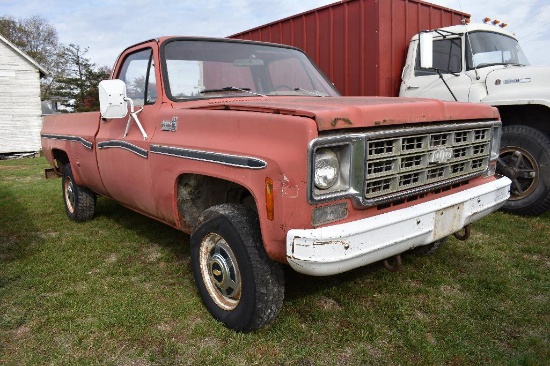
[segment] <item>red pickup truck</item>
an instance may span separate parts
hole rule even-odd
[[[388,267],[398,267],[401,253],[410,250],[428,252],[438,247],[445,238],[502,206],[509,196],[510,179],[494,176],[501,129],[498,112],[493,107],[422,99],[362,97],[342,97],[303,52],[293,47],[256,42],[209,38],[165,37],[130,46],[119,56],[111,79],[100,83],[101,112],[46,116],[41,134],[43,152],[56,173],[62,177],[62,192],[68,218],[79,222],[93,219],[97,196],[106,196],[129,208],[191,234],[191,258],[193,274],[205,306],[216,319],[238,332],[254,330],[274,319],[282,306],[284,294],[283,263],[308,275],[331,275],[393,257]]]

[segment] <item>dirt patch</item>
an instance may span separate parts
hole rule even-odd
[[[318,306],[322,308],[323,310],[327,311],[336,310],[340,310],[342,307],[337,301],[331,298],[322,296],[317,302]]]

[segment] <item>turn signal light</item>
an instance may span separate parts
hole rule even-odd
[[[265,179],[265,189],[266,209],[267,219],[271,221],[275,220],[274,219],[274,200],[273,185],[273,181],[271,178],[267,177]]]

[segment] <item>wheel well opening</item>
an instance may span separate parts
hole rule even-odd
[[[56,174],[61,175],[63,170],[63,166],[67,164],[69,164],[69,160],[68,155],[64,151],[56,149],[52,150],[54,161],[54,170]]]
[[[192,232],[198,222],[199,217],[203,211],[213,206],[225,203],[230,203],[241,204],[257,212],[255,199],[248,189],[236,183],[221,179],[207,176],[191,174],[184,174],[178,178],[177,193],[177,198],[178,218],[182,228],[185,231]]]

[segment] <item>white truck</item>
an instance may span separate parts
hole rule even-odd
[[[468,24],[469,14],[418,0],[344,0],[232,35],[233,38],[282,43],[303,49],[319,66],[343,95],[422,97],[445,100],[488,104],[499,109],[503,125],[502,148],[497,172],[512,179],[511,197],[502,209],[518,214],[539,215],[550,209],[550,67],[530,67],[515,36],[501,27],[488,24]],[[433,67],[427,70],[420,67],[419,56],[419,33],[427,36],[433,40]],[[432,52],[424,61],[432,60]]]
[[[511,196],[502,209],[518,214],[537,215],[550,209],[550,66],[530,66],[514,34],[500,27],[489,24],[465,24],[418,33],[412,38],[403,70],[400,97],[421,97],[489,104],[498,108],[504,126],[497,172],[512,179]],[[429,55],[420,55],[420,42],[433,43],[433,52]]]

